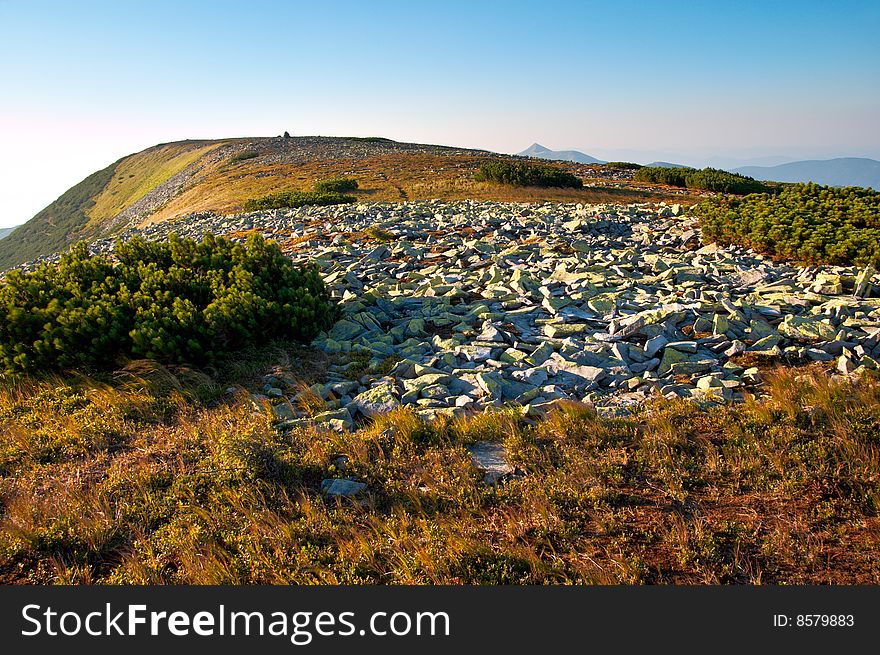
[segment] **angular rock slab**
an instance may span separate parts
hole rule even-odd
[[[509,463],[507,450],[503,445],[497,442],[481,441],[465,447],[470,453],[473,464],[484,473],[484,484],[495,485],[505,478],[514,474],[516,468]]]
[[[349,498],[357,496],[366,492],[368,488],[368,484],[347,479],[323,479],[321,485],[321,492],[324,497],[329,498]]]

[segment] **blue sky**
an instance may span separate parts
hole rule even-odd
[[[577,148],[601,157],[671,158],[699,165],[713,157],[741,159],[780,155],[795,158],[880,155],[880,1],[722,2],[460,2],[414,3],[392,2],[49,2],[0,1],[0,226],[22,223],[73,184],[120,157],[157,143],[179,139],[281,134],[370,135],[515,152],[537,141],[551,148]]]

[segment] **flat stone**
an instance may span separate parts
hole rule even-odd
[[[714,364],[714,362],[706,360],[690,360],[673,363],[669,369],[669,373],[673,375],[689,375],[706,371],[711,369]]]
[[[837,370],[841,373],[845,375],[851,374],[857,369],[857,363],[843,355],[838,358]]]
[[[481,441],[465,447],[470,453],[472,462],[478,469],[484,473],[484,484],[497,484],[505,478],[515,473],[515,467],[509,463],[507,450],[501,443],[487,441]]]
[[[789,315],[784,318],[778,329],[781,334],[800,341],[829,341],[835,338],[836,330],[832,324],[825,318],[813,316],[797,316]]]
[[[358,411],[364,415],[369,417],[388,412],[398,407],[400,403],[395,393],[394,386],[389,382],[384,382],[355,396],[349,406],[349,410]]]
[[[549,376],[546,370],[542,368],[529,368],[531,369],[513,371],[511,376],[516,379],[531,385],[540,386],[546,382]]]
[[[862,270],[856,278],[855,283],[853,296],[856,298],[866,298],[870,296],[872,288],[871,278],[876,274],[876,270],[872,266],[868,265]]]
[[[279,404],[273,406],[273,414],[280,420],[288,420],[296,418],[298,416],[289,400],[285,399]]]
[[[346,408],[339,409],[320,413],[315,415],[313,419],[316,423],[330,423],[345,430],[351,430],[354,426],[354,422],[348,409]]]
[[[658,335],[651,338],[645,343],[644,351],[646,357],[651,358],[666,346],[670,342],[664,335]]]
[[[321,491],[322,495],[328,498],[351,498],[362,494],[366,492],[368,488],[367,484],[353,480],[335,478],[331,479],[324,479],[321,483]]]
[[[549,324],[544,326],[544,334],[551,338],[562,338],[587,332],[590,329],[588,325],[584,324]]]
[[[365,331],[363,326],[350,320],[342,319],[336,323],[328,333],[328,338],[338,341],[350,341]]]
[[[447,385],[451,380],[451,375],[444,373],[428,373],[415,378],[404,380],[403,383],[404,388],[408,390],[420,390],[430,386],[439,385]]]
[[[688,355],[676,349],[665,347],[659,366],[658,371],[659,376],[663,376],[670,372],[672,366],[678,363],[688,361]]]

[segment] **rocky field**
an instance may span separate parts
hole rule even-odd
[[[697,223],[679,205],[530,205],[490,202],[421,202],[364,204],[223,216],[203,214],[126,233],[162,239],[171,231],[196,238],[208,232],[240,238],[253,231],[278,240],[294,260],[316,261],[341,306],[343,318],[312,345],[331,355],[326,381],[305,390],[286,374],[268,376],[258,394],[270,398],[285,428],[314,422],[350,430],[359,420],[407,404],[425,418],[470,414],[491,406],[516,403],[528,417],[540,417],[558,398],[585,401],[614,414],[651,396],[686,397],[705,402],[740,399],[744,390],[761,388],[761,364],[831,362],[840,375],[858,375],[864,369],[877,369],[880,356],[880,302],[874,270],[829,266],[801,268],[772,261],[747,249],[703,244]],[[95,250],[111,250],[113,241],[95,243]]]

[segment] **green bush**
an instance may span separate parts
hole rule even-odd
[[[665,184],[670,186],[685,187],[687,172],[696,170],[689,168],[657,167],[652,166],[649,166],[640,168],[634,178],[637,181],[659,184]]]
[[[554,167],[532,164],[525,162],[511,162],[497,161],[481,165],[480,169],[475,176],[476,181],[485,181],[516,186],[556,187],[565,188],[583,188],[583,183],[577,176]]]
[[[771,187],[750,177],[711,168],[705,168],[701,170],[691,171],[686,175],[686,187],[691,188],[741,195],[767,192],[771,191]]]
[[[314,186],[314,191],[320,193],[343,193],[356,191],[359,187],[357,180],[354,178],[333,178],[316,182]]]
[[[286,208],[293,208],[311,205],[322,206],[355,202],[355,197],[335,192],[313,192],[291,191],[267,195],[259,198],[246,200],[243,206],[244,211],[248,212],[262,210]]]
[[[171,235],[166,243],[151,243],[138,237],[116,247],[116,263],[101,255],[90,255],[84,242],[78,244],[63,256],[58,267],[45,264],[30,274],[12,270],[0,288],[0,363],[7,374],[54,369],[106,367],[125,357],[144,357],[171,363],[207,364],[256,340],[264,341],[279,338],[307,341],[333,322],[335,311],[323,282],[314,266],[295,266],[276,245],[252,234],[245,245],[207,235],[200,243]]]
[[[741,198],[719,197],[708,199],[694,209],[700,217],[704,237],[722,244],[741,244],[770,255],[803,262],[848,265],[872,265],[880,268],[880,193],[859,187],[834,188],[810,184],[785,185],[780,192],[749,195]]]
[[[230,163],[235,163],[252,159],[259,157],[259,153],[255,151],[244,151],[235,155],[230,158]]]
[[[770,191],[771,187],[752,178],[738,174],[712,168],[705,168],[701,170],[690,168],[656,167],[642,167],[637,172],[634,179],[638,181],[726,193],[740,194],[761,193]]]
[[[612,162],[607,162],[604,166],[611,168],[626,170],[638,170],[645,167],[643,165],[635,163],[629,162],[617,161]]]

